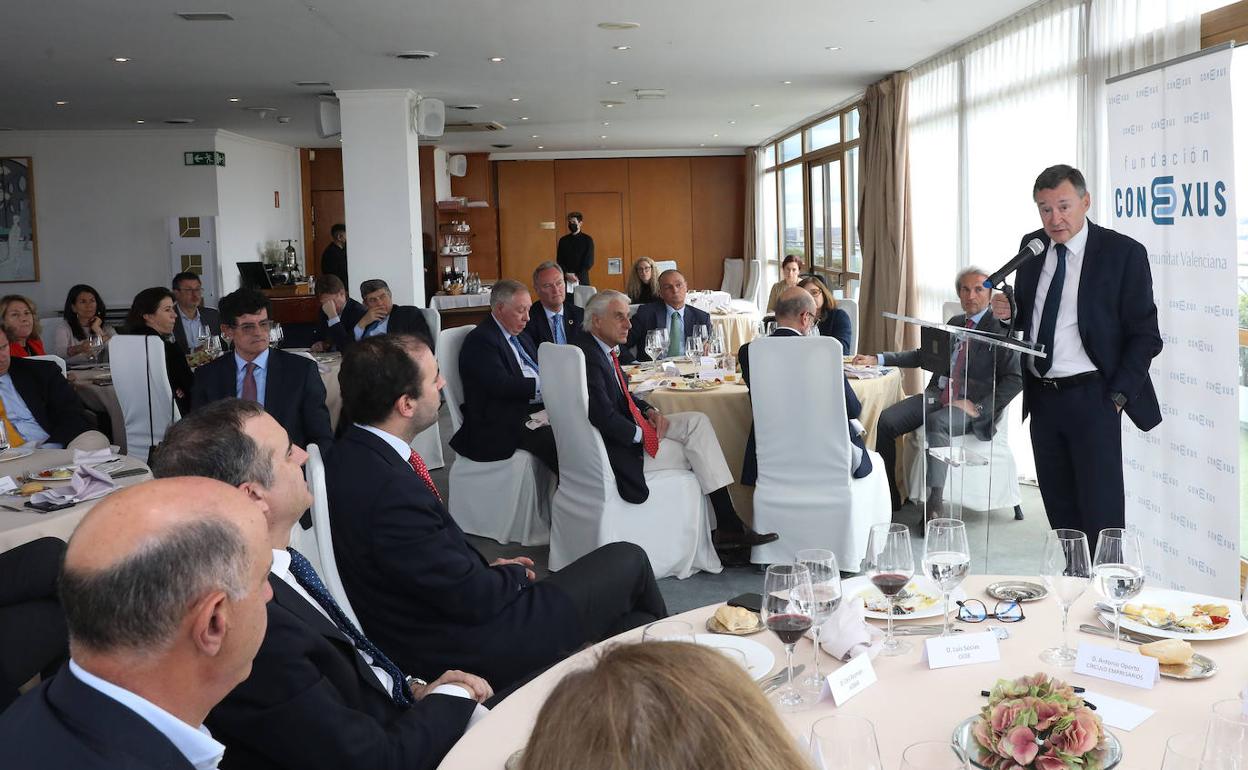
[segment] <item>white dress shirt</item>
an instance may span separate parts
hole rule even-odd
[[[193,727],[142,697],[123,688],[102,679],[88,672],[71,659],[69,666],[71,673],[87,686],[116,701],[134,712],[167,738],[197,770],[216,770],[226,747],[214,739],[204,725]]]
[[[1044,351],[1050,355],[1050,367],[1044,378],[1060,378],[1097,370],[1083,346],[1078,327],[1078,295],[1082,265],[1088,237],[1089,227],[1085,219],[1084,227],[1067,242],[1066,270],[1063,281],[1061,298],[1054,331],[1053,351]],[[1029,340],[1037,341],[1045,303],[1057,264],[1056,243],[1050,243],[1040,274],[1030,319]],[[1035,368],[1036,358],[1027,355],[1027,365],[1035,375],[1041,376]]]
[[[202,319],[202,313],[197,306],[194,318],[185,314],[180,305],[175,302],[175,307],[179,316],[179,320],[185,333],[189,348],[194,349],[198,343],[198,337],[203,326]]]
[[[253,373],[253,378],[256,384],[257,394],[257,402],[263,407],[265,403],[265,393],[267,385],[267,360],[271,350],[266,347],[251,363],[256,367]],[[234,355],[236,362],[236,396],[241,398],[247,363],[236,351]]]
[[[561,320],[565,317],[563,307],[556,311],[551,310],[542,305],[542,308],[547,322],[547,326],[551,331],[553,341],[558,341],[558,333],[554,331],[556,326],[562,326],[562,324],[556,324],[555,319],[556,315],[560,316]],[[567,340],[567,332],[566,329],[563,331],[565,343]]]
[[[377,336],[388,333],[388,328],[389,314],[379,322],[379,324],[366,334],[365,330],[359,327],[358,322],[353,328],[353,333],[355,340],[359,341],[366,336],[371,337]]]
[[[520,355],[515,346],[511,344],[510,338],[519,336],[510,334],[491,314],[491,319],[498,327],[505,340],[508,350],[512,353],[513,357],[520,368],[524,377],[536,380],[534,397],[530,400],[530,404],[542,403],[541,382],[540,373],[527,364]]]
[[[618,353],[618,346],[611,346],[606,344],[600,339],[595,336],[594,340],[612,365],[614,371],[614,360],[613,356]],[[644,435],[642,428],[637,425],[634,436],[633,443],[641,443],[643,439]],[[632,397],[628,391],[623,389],[623,385],[618,380],[616,376],[617,386],[621,387],[626,398]]]

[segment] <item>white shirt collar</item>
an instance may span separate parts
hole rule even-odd
[[[410,461],[410,457],[412,450],[410,446],[400,438],[381,429],[370,425],[355,423],[355,426],[367,431],[380,438],[393,448],[405,463]]]
[[[503,335],[505,339],[509,339],[513,337],[518,337],[518,335],[514,335],[507,331],[493,314],[491,313],[490,317],[498,327],[500,331]]]
[[[562,306],[558,311],[553,311],[548,308],[543,304],[542,307],[548,320],[553,319],[557,315],[564,315],[564,309]]]
[[[267,367],[267,360],[271,349],[266,348],[252,361],[258,369],[265,370]],[[238,370],[242,370],[248,362],[236,352],[234,353]]]
[[[618,346],[608,345],[594,335],[594,340],[607,358],[610,359],[614,353],[618,351]]]
[[[1084,225],[1078,233],[1071,237],[1065,245],[1068,253],[1068,257],[1081,258],[1085,251],[1087,241],[1090,228],[1090,224],[1085,217]],[[1051,248],[1055,248],[1055,245],[1051,244]]]
[[[198,770],[215,770],[221,760],[226,747],[213,738],[207,728],[202,725],[194,727],[186,723],[142,697],[92,674],[71,659],[69,667],[74,676],[88,686],[133,711],[166,737],[186,758]]]
[[[202,314],[200,309],[197,305],[194,318],[188,315],[182,310],[180,305],[175,302],[175,307],[177,310],[180,317],[189,321],[194,321],[199,320]]]
[[[799,329],[794,327],[784,326],[777,326],[777,331],[780,329],[787,329],[796,333],[802,336],[806,334]]]
[[[272,549],[272,564],[270,572],[286,582],[289,582],[286,579],[290,572],[291,554],[285,549]]]

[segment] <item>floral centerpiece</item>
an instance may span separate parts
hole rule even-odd
[[[982,750],[976,760],[981,766],[997,770],[1100,770],[1105,763],[1105,735],[1101,720],[1066,683],[1041,672],[1012,681],[998,680],[990,694],[989,701],[971,727],[974,740]]]

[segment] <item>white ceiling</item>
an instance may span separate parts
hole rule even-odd
[[[316,92],[328,89],[296,87],[295,80],[325,80],[335,89],[408,88],[452,104],[477,103],[482,108],[471,113],[448,109],[448,120],[497,121],[507,130],[488,134],[447,134],[439,144],[453,151],[490,151],[493,144],[513,145],[506,151],[547,151],[746,147],[858,93],[869,83],[938,52],[1026,6],[1034,0],[787,0],[762,4],[731,0],[181,0],[176,4],[146,0],[42,0],[5,16],[0,71],[5,74],[0,126],[21,130],[159,128],[167,118],[194,118],[196,127],[218,128],[297,146],[333,146],[315,135]],[[237,20],[228,22],[186,22],[173,11],[227,11]],[[428,62],[399,61],[391,54],[410,49],[436,50],[439,56]],[[661,102],[637,102],[634,88],[665,88],[669,96]],[[603,21],[638,21],[640,30],[606,31],[596,26]],[[244,106],[276,106],[276,114],[262,120]],[[600,100],[623,100],[621,107],[603,108]],[[133,57],[128,63],[113,63],[114,56]]]

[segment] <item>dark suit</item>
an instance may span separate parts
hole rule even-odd
[[[741,484],[752,486],[756,484],[758,472],[755,434],[752,422],[747,440],[741,475]],[[862,451],[861,461],[852,471],[852,478],[863,478],[870,474],[873,467],[863,439],[851,423],[848,427],[851,443]],[[846,378],[842,377],[847,416],[848,420],[857,419],[861,413],[861,404]],[[744,381],[749,385],[749,342],[737,351]],[[777,328],[770,337],[801,337],[796,331],[786,328]]]
[[[349,296],[339,317],[339,322],[331,326],[328,318],[323,311],[318,311],[318,323],[313,332],[313,342],[322,342],[330,344],[335,350],[344,351],[355,341],[353,329],[365,312],[363,305]]]
[[[219,313],[217,309],[208,307],[199,307],[199,320],[208,330],[209,334],[215,336],[220,334]],[[174,329],[175,343],[184,355],[190,353],[193,345],[187,338],[182,322],[181,311],[175,307],[175,312],[178,316]]]
[[[557,245],[557,254],[556,261],[565,273],[571,273],[577,275],[579,284],[590,285],[589,272],[594,263],[594,243],[592,237],[582,232],[578,233],[569,233],[561,237]]]
[[[819,336],[832,337],[841,342],[844,351],[847,356],[851,348],[852,324],[847,312],[838,308],[833,308],[817,324]]]
[[[49,435],[48,442],[64,446],[90,427],[87,420],[85,408],[55,362],[22,358],[11,358],[9,372],[14,388],[25,403],[35,420]]]
[[[555,342],[553,331],[544,307],[539,303],[533,305],[530,311],[530,318],[524,332],[534,350],[540,347],[542,342]],[[565,342],[570,342],[578,335],[582,333],[582,324],[584,317],[584,310],[569,301],[564,304],[562,310]]]
[[[405,334],[417,336],[427,342],[432,350],[436,347],[436,342],[421,310],[413,306],[393,305],[386,323],[386,334]],[[348,331],[352,341],[356,341],[355,328],[363,314],[355,316]],[[342,322],[345,323],[348,319],[344,317]]]
[[[0,713],[18,697],[18,688],[42,671],[47,677],[68,658],[68,633],[65,618],[56,593],[57,578],[66,549],[66,542],[52,537],[45,537],[18,546],[0,554]]]
[[[1160,408],[1149,373],[1150,362],[1162,349],[1146,247],[1130,238],[1087,221],[1088,235],[1083,254],[1078,293],[1078,326],[1081,342],[1099,377],[1074,384],[1042,382],[1024,365],[1024,415],[1031,414],[1031,433],[1040,488],[1051,526],[1085,530],[1091,548],[1100,529],[1126,525],[1120,425],[1121,418],[1110,399],[1113,393],[1123,393],[1127,399],[1124,411],[1140,431],[1150,430],[1161,422]],[[1030,335],[1035,300],[1041,272],[1048,255],[1023,264],[1016,276],[1017,317],[1013,327]],[[1042,230],[1024,236],[1023,243],[1038,237],[1048,250],[1049,239]]]
[[[630,543],[605,545],[538,583],[530,582],[522,565],[490,565],[469,543],[446,509],[404,459],[379,437],[355,425],[345,432],[325,465],[334,549],[343,583],[366,633],[404,670],[430,680],[452,667],[482,675],[498,692],[575,651],[585,643],[596,641],[667,614],[644,551]]]
[[[135,712],[77,679],[66,665],[51,679],[23,696],[0,716],[0,766],[7,770],[45,770],[68,768],[75,770],[193,770],[193,766],[171,741]]]
[[[668,306],[662,301],[643,304],[631,320],[632,324],[626,344],[632,351],[637,360],[647,361],[651,360],[644,348],[647,332],[654,329],[669,329],[668,318]],[[705,325],[710,329],[711,320],[709,314],[686,303],[681,312],[683,334],[686,338],[692,335],[694,325]],[[681,340],[682,350],[685,341]]]
[[[271,349],[268,354],[265,376],[264,407],[286,431],[291,441],[302,448],[315,442],[325,452],[331,447],[333,438],[330,417],[326,404],[326,391],[315,360],[277,349]],[[200,367],[194,374],[193,409],[216,401],[239,396],[237,386],[238,364],[235,354],[228,354]]]
[[[465,337],[458,361],[464,400],[462,405],[463,423],[451,439],[450,445],[458,453],[476,462],[492,462],[510,458],[519,447],[531,452],[553,470],[557,470],[557,456],[553,433],[549,425],[531,431],[525,425],[531,413],[541,409],[540,403],[530,403],[536,393],[536,380],[523,375],[513,348],[493,316],[488,316]],[[523,331],[516,339],[534,363],[538,360],[537,349]]]
[[[349,292],[351,285],[348,278],[348,266],[347,251],[332,240],[322,252],[320,269],[322,274],[332,274],[338,277]]]
[[[368,768],[372,770],[432,770],[463,733],[476,701],[448,695],[429,695],[410,708],[398,707],[351,642],[329,619],[280,578],[269,575],[274,597],[267,605],[268,627],[248,678],[210,712],[207,723],[216,738],[227,746],[223,770]]]

